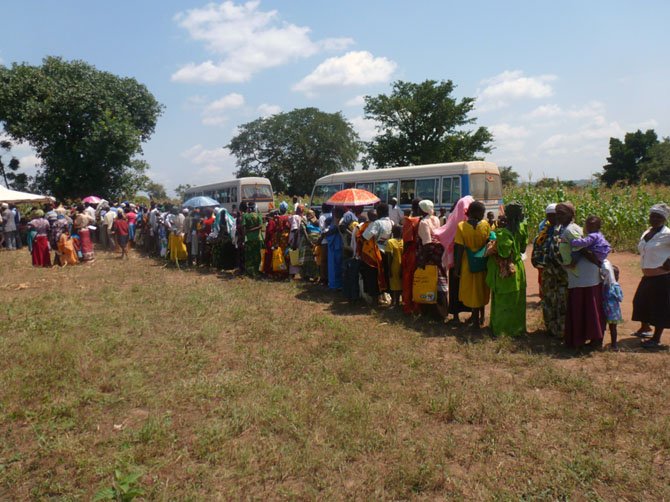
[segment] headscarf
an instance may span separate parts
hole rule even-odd
[[[429,215],[435,214],[434,213],[434,205],[432,201],[427,199],[426,199],[419,201],[419,208],[425,213]]]
[[[546,206],[545,213],[547,215],[556,213],[556,208],[557,204],[556,203],[552,203]]]
[[[458,200],[453,210],[449,215],[445,224],[434,231],[434,235],[442,245],[444,249],[442,260],[445,270],[454,267],[454,242],[457,229],[459,222],[467,220],[466,212],[470,205],[475,199],[469,195]]]
[[[212,228],[211,233],[215,234],[213,238],[218,237],[220,231],[222,231],[230,236],[233,242],[236,242],[236,221],[228,211],[224,208],[218,208]]]
[[[659,203],[654,205],[650,208],[650,214],[657,214],[663,216],[663,217],[666,221],[670,215],[670,208],[667,204],[663,203]]]
[[[571,216],[573,220],[575,216],[575,210],[574,205],[570,202],[563,202],[565,203],[560,203],[556,205],[556,209],[557,213],[560,210],[569,213]]]
[[[506,228],[514,234],[518,231],[520,223],[524,220],[523,207],[521,203],[515,201],[507,204],[504,209],[505,216],[507,220]]]
[[[282,201],[279,206],[279,210],[282,215],[286,213],[288,210],[288,204],[286,201]]]

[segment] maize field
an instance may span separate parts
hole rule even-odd
[[[660,202],[670,203],[670,187],[657,185],[641,185],[606,188],[601,186],[585,187],[552,187],[516,186],[505,189],[504,198],[506,202],[517,201],[523,204],[528,220],[531,237],[535,236],[539,224],[544,218],[544,209],[548,204],[569,201],[575,205],[576,213],[576,223],[583,226],[585,218],[590,215],[600,216],[602,223],[602,232],[616,251],[636,251],[638,242],[642,233],[648,226],[648,216],[651,206]]]

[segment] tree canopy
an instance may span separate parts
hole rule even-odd
[[[326,113],[314,108],[303,108],[258,119],[240,126],[240,132],[226,145],[237,158],[238,171],[235,176],[261,176],[269,178],[275,191],[297,194],[309,193],[317,179],[328,174],[352,169],[362,150],[362,146],[355,131],[340,113]]]
[[[443,81],[427,80],[421,83],[398,81],[392,84],[392,91],[389,95],[381,94],[375,97],[366,96],[364,109],[366,118],[376,121],[378,134],[373,140],[367,143],[367,155],[364,161],[365,166],[388,167],[457,161],[480,160],[480,155],[491,151],[492,135],[486,127],[479,127],[472,131],[466,128],[475,123],[476,119],[469,116],[474,107],[475,99],[466,97],[459,101],[451,95],[455,87],[451,80]]]
[[[650,160],[649,153],[651,147],[658,143],[658,137],[654,130],[650,129],[643,133],[640,129],[633,133],[626,133],[623,142],[616,138],[610,138],[609,148],[610,156],[607,158],[608,164],[603,167],[604,171],[600,176],[600,180],[610,186],[617,182],[638,183],[640,180],[640,165],[645,162]]]
[[[518,184],[519,180],[519,174],[513,170],[512,166],[500,166],[500,169],[499,169],[503,186],[513,186]]]
[[[107,72],[100,71],[83,61],[66,61],[56,57],[46,57],[41,66],[14,63],[10,68],[0,66],[0,119],[6,132],[12,139],[28,142],[36,151],[42,162],[36,181],[37,188],[59,197],[78,197],[95,193],[107,198],[112,198],[129,192],[148,180],[143,173],[147,168],[146,163],[135,158],[141,151],[141,143],[149,139],[153,133],[162,107],[144,85],[131,78],[122,78]]]
[[[21,166],[19,161],[16,157],[12,156],[5,166],[1,156],[0,157],[0,175],[7,188],[20,191],[28,191],[31,178],[24,173],[19,173],[17,172]],[[0,143],[0,150],[11,151],[12,145],[10,141],[2,140]]]
[[[662,141],[651,146],[647,153],[648,159],[640,163],[640,178],[646,182],[659,184],[670,185],[670,138],[666,137]]]

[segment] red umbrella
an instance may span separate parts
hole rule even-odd
[[[326,203],[332,206],[348,206],[348,207],[373,205],[381,201],[378,197],[372,193],[366,190],[353,188],[349,188],[337,192],[326,201]]]
[[[100,203],[102,199],[100,197],[92,195],[90,195],[82,200],[82,202],[87,203],[96,204]]]

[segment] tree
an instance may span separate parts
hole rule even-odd
[[[652,146],[648,151],[648,159],[640,163],[640,178],[646,182],[659,184],[670,185],[670,137],[665,137],[663,141]]]
[[[164,200],[168,198],[165,187],[161,183],[150,181],[145,185],[144,189],[152,200]]]
[[[600,180],[610,186],[617,182],[622,181],[630,183],[638,183],[640,180],[640,164],[649,160],[649,151],[652,146],[658,143],[657,135],[654,130],[650,129],[643,133],[640,129],[633,133],[626,133],[623,142],[616,138],[610,138],[608,164],[603,167],[604,171],[600,176]]]
[[[185,193],[188,189],[192,187],[192,185],[190,184],[180,184],[174,190],[177,195],[178,198],[183,200],[185,195]]]
[[[475,123],[476,119],[468,117],[474,107],[475,99],[466,97],[459,101],[450,96],[455,87],[451,80],[441,81],[427,80],[418,84],[400,81],[393,83],[391,95],[365,96],[365,118],[376,121],[378,134],[371,142],[367,143],[367,155],[364,161],[365,168],[370,166],[385,167],[459,161],[478,160],[480,154],[491,152],[492,134],[484,127],[480,127],[473,131],[466,130],[465,127]]]
[[[330,114],[314,108],[303,108],[258,119],[240,126],[240,133],[234,137],[226,147],[237,157],[236,163],[239,169],[234,175],[239,176],[261,176],[269,178],[275,190],[295,194],[304,194],[309,193],[317,179],[328,174],[352,169],[362,150],[362,146],[355,131],[339,112]]]
[[[503,186],[513,186],[518,184],[519,180],[519,174],[513,170],[512,166],[501,166],[500,171],[501,179]]]
[[[153,132],[162,107],[144,85],[131,78],[123,78],[101,71],[82,61],[67,61],[54,57],[46,57],[41,67],[15,63],[9,68],[0,66],[0,122],[4,122],[4,130],[13,140],[29,142],[43,162],[35,181],[39,188],[60,198],[67,197],[74,198],[95,193],[109,199],[121,196],[141,184],[145,164],[134,157],[141,153],[141,143],[149,139]]]

